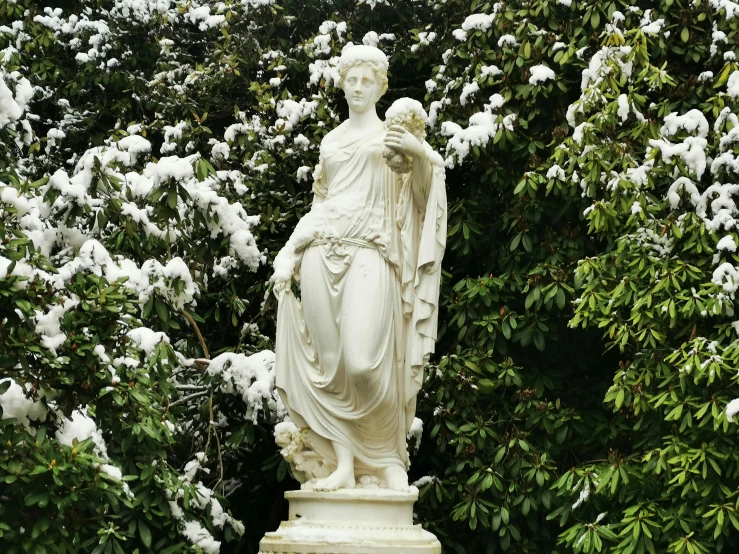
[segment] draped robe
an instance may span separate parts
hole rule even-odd
[[[372,473],[392,465],[409,466],[405,439],[414,418],[417,393],[421,387],[424,366],[434,349],[437,329],[440,266],[446,242],[446,197],[443,166],[432,165],[432,173],[413,200],[413,174],[398,176],[390,170],[382,159],[384,128],[346,144],[321,143],[321,160],[315,174],[313,209],[300,222],[289,242],[295,253],[295,275],[300,284],[300,301],[288,289],[279,302],[276,344],[276,385],[292,420],[301,428],[310,428],[311,446],[332,470],[337,465],[332,442],[340,443],[354,453],[356,471]]]

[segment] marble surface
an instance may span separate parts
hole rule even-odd
[[[274,262],[274,292],[279,300],[275,352],[276,387],[295,427],[276,432],[276,439],[296,478],[313,490],[326,491],[355,487],[360,478],[369,478],[388,490],[407,491],[409,462],[406,439],[414,420],[417,395],[422,385],[424,368],[436,344],[441,263],[446,244],[447,210],[444,166],[424,139],[426,115],[420,103],[407,98],[394,102],[384,121],[376,114],[376,104],[387,88],[387,58],[379,49],[368,46],[347,46],[339,61],[339,83],[347,99],[350,117],[323,137],[313,185],[314,200],[310,212],[303,217]]]
[[[413,505],[418,496],[416,488],[410,487],[408,492],[396,492],[380,489],[344,489],[332,492],[298,491],[289,492],[285,495],[290,504],[290,517],[273,533],[268,533],[260,543],[260,554],[439,554],[442,550],[437,539],[419,525],[413,525]]]

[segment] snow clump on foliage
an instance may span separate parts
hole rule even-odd
[[[207,373],[212,376],[219,375],[223,382],[220,389],[229,394],[240,394],[246,405],[246,419],[256,423],[266,401],[271,413],[276,413],[279,420],[287,413],[275,389],[274,360],[274,353],[265,351],[248,357],[242,354],[224,353],[210,361]]]
[[[538,65],[530,68],[531,73],[531,77],[529,79],[529,84],[533,85],[537,85],[546,81],[551,80],[555,78],[555,72],[548,67],[544,65]]]
[[[0,379],[0,390],[2,390],[3,386],[9,384],[7,390],[0,395],[0,408],[2,408],[2,414],[1,419],[15,418],[27,429],[31,429],[30,424],[30,420],[39,421],[45,420],[47,415],[47,409],[41,401],[34,401],[27,398],[22,388],[12,379],[8,378]]]
[[[87,415],[87,408],[74,411],[69,418],[63,418],[60,426],[56,434],[57,440],[62,444],[69,446],[74,446],[75,441],[81,442],[89,438],[93,441],[96,454],[103,460],[109,460],[107,452],[107,448],[101,432],[92,418]]]

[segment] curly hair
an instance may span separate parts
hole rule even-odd
[[[415,111],[405,111],[388,118],[385,123],[388,129],[393,125],[399,125],[403,127],[417,138],[422,144],[426,137],[425,122]],[[387,164],[395,173],[402,174],[408,173],[412,170],[413,162],[411,158],[386,146],[382,154],[385,159]]]
[[[338,87],[343,89],[344,85],[344,81],[349,70],[355,67],[362,66],[368,66],[374,73],[376,78],[380,81],[381,87],[381,95],[384,95],[388,88],[388,83],[387,70],[381,65],[375,62],[363,60],[356,60],[342,65],[339,71]]]
[[[425,131],[426,122],[415,111],[407,111],[387,118],[386,125],[388,128],[393,125],[400,125],[410,132],[411,132],[422,144],[426,137],[426,129]]]

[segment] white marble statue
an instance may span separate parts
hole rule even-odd
[[[315,491],[328,491],[355,487],[358,481],[400,491],[408,490],[406,436],[414,419],[416,398],[422,383],[423,370],[436,341],[441,260],[445,249],[447,214],[444,170],[441,158],[424,141],[425,114],[419,102],[403,98],[391,106],[385,123],[376,114],[376,103],[387,89],[387,58],[379,49],[368,46],[347,46],[339,61],[340,84],[349,106],[349,117],[321,141],[319,163],[314,173],[312,210],[303,217],[275,261],[274,290],[279,301],[276,346],[276,379],[278,391],[296,427],[280,429],[278,440],[285,454],[300,467],[294,474]],[[292,292],[293,279],[300,287],[300,301]]]

